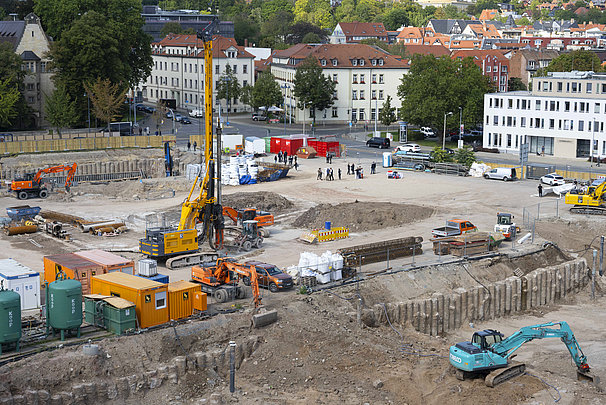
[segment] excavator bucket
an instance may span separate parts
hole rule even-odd
[[[577,370],[577,380],[580,381],[587,381],[591,383],[596,386],[599,386],[600,380],[598,376],[594,375],[590,372],[589,371],[585,371]]]

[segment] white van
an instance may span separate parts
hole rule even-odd
[[[496,179],[506,181],[514,180],[517,179],[517,175],[516,168],[506,168],[495,168],[491,170],[484,173],[484,178],[489,179]]]

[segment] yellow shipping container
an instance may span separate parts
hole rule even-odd
[[[169,318],[168,294],[167,285],[140,277],[120,272],[115,272],[96,276],[91,278],[91,293],[105,295],[121,297],[135,304],[138,323],[139,328],[145,328],[162,324],[168,322]]]
[[[169,316],[171,320],[176,320],[188,317],[193,314],[193,310],[194,294],[201,291],[201,285],[185,281],[176,281],[168,284],[169,304]]]

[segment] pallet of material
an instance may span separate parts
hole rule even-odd
[[[396,258],[422,254],[422,237],[406,237],[368,244],[360,245],[340,249],[336,252],[343,256],[344,262],[344,266],[355,267],[360,265],[379,262],[394,259]]]
[[[490,250],[496,249],[505,238],[499,234],[494,235],[487,232],[477,232],[451,237],[437,239],[433,241],[433,250],[435,255],[444,255],[451,254],[457,256],[465,256],[482,253],[486,253]]]

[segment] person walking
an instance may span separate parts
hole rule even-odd
[[[187,146],[187,150],[190,151],[191,147],[191,143],[192,142],[188,141]]]
[[[330,173],[331,181],[332,181],[336,180],[334,178],[334,171],[332,167],[330,169]]]
[[[543,187],[541,183],[539,183],[538,188],[538,193],[539,197],[540,197],[544,196],[542,195]]]
[[[317,180],[322,180],[322,169],[320,168],[318,168],[317,176]]]
[[[294,155],[294,163],[297,164],[297,155]]]
[[[370,172],[371,174],[375,174],[376,164],[374,161],[371,165],[371,172]]]
[[[274,161],[277,165],[278,160],[278,156],[276,154],[274,157]]]
[[[197,146],[197,141],[194,141],[193,146],[193,150],[195,153]]]
[[[298,170],[298,166],[299,166],[297,162],[295,160],[294,167],[297,172]]]
[[[141,127],[140,126],[138,132],[139,130],[139,136],[141,136],[143,131],[143,128]]]
[[[341,180],[342,172],[340,167],[338,170],[338,176],[339,180]]]
[[[352,174],[350,172],[350,166],[348,162],[347,165],[347,175],[348,175]]]
[[[287,162],[288,156],[288,152],[285,151],[284,154],[283,158],[284,162],[285,165]]]
[[[329,164],[329,155],[327,152],[325,159],[327,164]]]
[[[330,179],[330,168],[326,168],[326,180],[329,181]]]

